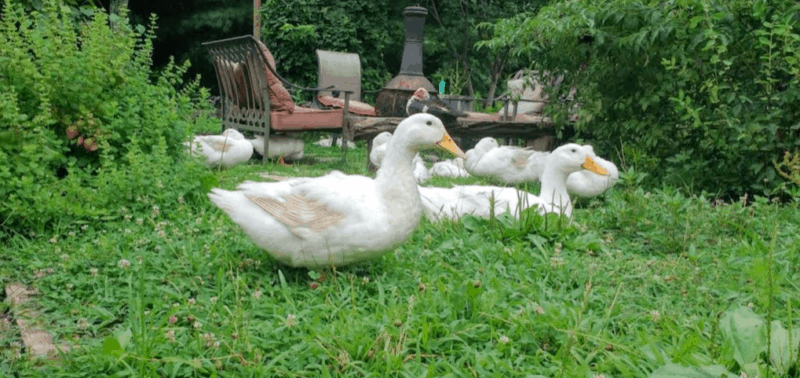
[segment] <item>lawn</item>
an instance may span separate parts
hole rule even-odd
[[[57,360],[29,359],[19,344],[19,331],[9,323],[9,303],[0,304],[0,376],[96,377],[100,376],[237,377],[401,376],[406,377],[719,377],[726,369],[728,376],[800,377],[797,366],[800,310],[800,214],[796,203],[780,205],[763,198],[744,198],[732,204],[684,194],[673,188],[646,190],[636,185],[641,173],[625,171],[616,187],[599,198],[579,201],[571,221],[525,214],[521,221],[501,216],[491,220],[466,217],[460,221],[422,222],[407,243],[376,261],[325,271],[286,268],[270,259],[227,216],[208,201],[167,212],[147,198],[141,199],[153,209],[141,214],[121,207],[116,218],[104,222],[65,225],[48,233],[14,237],[0,247],[0,276],[4,285],[15,281],[38,288],[42,325],[53,334],[56,344],[72,347]],[[212,170],[221,188],[231,189],[244,180],[269,181],[261,173],[283,176],[319,176],[332,169],[364,175],[366,154],[363,141],[342,160],[339,149],[313,146],[314,134],[306,136],[306,161],[288,168],[257,161],[225,171]],[[488,183],[477,179],[436,179],[430,185],[446,186],[452,183]],[[525,188],[539,192],[533,183]]]

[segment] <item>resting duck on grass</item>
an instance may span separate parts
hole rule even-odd
[[[584,170],[570,174],[567,181],[567,188],[570,195],[585,198],[589,198],[597,196],[603,193],[609,188],[613,187],[619,178],[619,172],[617,166],[613,163],[595,155],[592,146],[588,145],[583,145],[591,150],[592,156],[596,164],[606,170],[609,174],[605,175],[599,175],[593,172]]]
[[[510,210],[514,216],[519,216],[517,210],[537,206],[541,214],[550,213],[558,213],[570,217],[572,212],[572,205],[567,189],[567,180],[571,174],[589,171],[599,175],[608,175],[607,171],[595,163],[591,147],[574,144],[567,144],[558,148],[547,156],[542,179],[541,194],[537,196],[512,188],[485,186],[457,186],[450,188],[419,187],[419,191],[426,214],[431,219],[440,219],[445,218],[456,219],[466,214],[484,217],[489,217],[491,209],[490,198],[494,197],[494,210],[495,216]]]
[[[470,174],[481,177],[495,177],[507,183],[521,183],[535,181],[539,178],[547,153],[539,152],[531,149],[513,146],[499,146],[494,138],[488,137],[480,140],[473,149],[468,151],[465,167]]]
[[[429,114],[417,114],[406,119],[399,124],[392,139],[388,143],[386,153],[375,179],[334,171],[324,176],[315,178],[296,178],[274,183],[243,182],[234,192],[215,188],[208,194],[212,202],[227,213],[248,235],[252,241],[280,262],[291,266],[318,269],[330,266],[339,266],[380,257],[403,243],[416,227],[423,210],[417,184],[413,175],[412,161],[417,151],[440,147],[458,156],[465,156],[452,140],[439,119]]]
[[[470,177],[469,173],[465,170],[464,163],[464,159],[460,158],[454,158],[434,163],[432,167],[429,172],[432,176],[453,177]]]
[[[227,129],[220,135],[215,135],[195,136],[193,142],[187,142],[184,144],[195,152],[200,152],[205,156],[208,164],[213,166],[218,165],[229,167],[247,161],[252,157],[253,151],[253,147],[240,132],[234,129]]]
[[[332,143],[332,137],[328,137],[314,142],[315,146],[316,145],[323,147],[331,147]],[[336,146],[341,147],[344,139],[342,137],[338,137],[336,142]],[[347,143],[347,148],[355,148],[356,144],[355,143],[350,141],[346,141]]]
[[[379,168],[385,155],[386,150],[388,142],[392,139],[392,133],[386,131],[379,134],[373,138],[372,143],[372,148],[370,152],[369,158],[371,162],[375,167]]]
[[[540,181],[550,152],[540,152],[525,148],[509,146],[499,146],[494,138],[488,137],[480,140],[473,149],[467,151],[466,169],[473,175],[487,177],[495,177],[507,183],[516,183]],[[591,145],[584,145],[597,165],[608,171],[608,175],[600,175],[588,170],[583,170],[570,174],[567,183],[567,188],[570,195],[587,198],[597,196],[615,184],[619,177],[619,172],[615,164],[597,156]]]
[[[277,135],[272,135],[269,137],[268,152],[268,158],[273,159],[277,157],[278,159],[278,164],[285,166],[287,165],[284,160],[290,161],[294,161],[302,159],[304,152],[304,143],[302,139],[298,139]],[[264,135],[256,135],[254,139],[248,140],[252,145],[256,152],[263,156],[264,150]]]

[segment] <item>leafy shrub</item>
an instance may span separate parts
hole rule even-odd
[[[796,152],[791,155],[788,151],[784,154],[782,162],[772,162],[780,175],[800,187],[800,152]]]
[[[649,184],[664,182],[734,196],[744,193],[776,194],[784,186],[771,161],[800,146],[800,101],[800,32],[797,27],[800,16],[800,7],[795,1],[671,1],[661,2],[580,0],[547,5],[537,15],[504,20],[496,23],[493,43],[514,46],[517,54],[526,55],[546,70],[566,69],[570,80],[580,88],[577,100],[581,103],[580,118],[575,127],[579,137],[593,138],[599,152],[621,149],[627,161],[636,161],[639,170],[649,171]],[[551,102],[548,111],[557,120],[566,120],[571,105]],[[581,71],[579,66],[588,61],[588,67]],[[570,85],[561,85],[560,90],[567,90]]]
[[[262,38],[276,59],[278,73],[293,83],[316,87],[318,82],[318,64],[315,50],[320,49],[356,53],[361,56],[363,90],[376,90],[391,78],[380,54],[392,39],[386,26],[389,22],[387,10],[389,1],[369,1],[353,0],[341,1],[332,6],[330,1],[318,0],[291,1],[287,0],[264,0],[261,10],[262,16]],[[297,101],[306,101],[311,99],[310,92],[296,92]]]
[[[148,30],[141,26],[133,28],[123,19],[110,29],[107,14],[97,9],[85,23],[73,18],[69,7],[54,1],[43,2],[42,11],[27,12],[19,5],[6,0],[3,8],[0,44],[0,134],[0,197],[8,199],[0,204],[0,217],[4,232],[30,227],[45,227],[87,217],[114,217],[121,206],[144,207],[173,202],[180,196],[192,197],[200,186],[199,180],[187,179],[186,175],[199,174],[202,168],[184,154],[181,142],[187,139],[195,127],[208,127],[211,121],[207,93],[198,87],[196,79],[179,90],[188,62],[180,67],[170,63],[152,83],[150,70],[155,17]]]

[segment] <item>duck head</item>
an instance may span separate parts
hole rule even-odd
[[[599,166],[591,157],[594,155],[592,147],[589,147],[571,143],[559,147],[552,152],[550,158],[555,160],[553,164],[557,164],[563,168],[568,173],[578,172],[581,169],[585,169],[600,175],[607,175],[608,173],[604,168]]]
[[[432,115],[423,113],[419,113],[411,116],[402,121],[396,128],[392,141],[399,139],[408,141],[410,147],[414,150],[421,150],[435,148],[440,148],[458,157],[466,158],[466,154],[456,145],[446,130],[440,119]]]

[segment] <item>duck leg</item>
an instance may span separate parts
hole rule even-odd
[[[280,155],[278,160],[277,163],[277,164],[281,166],[287,167],[291,166],[289,164],[285,163],[283,156],[284,155]]]

